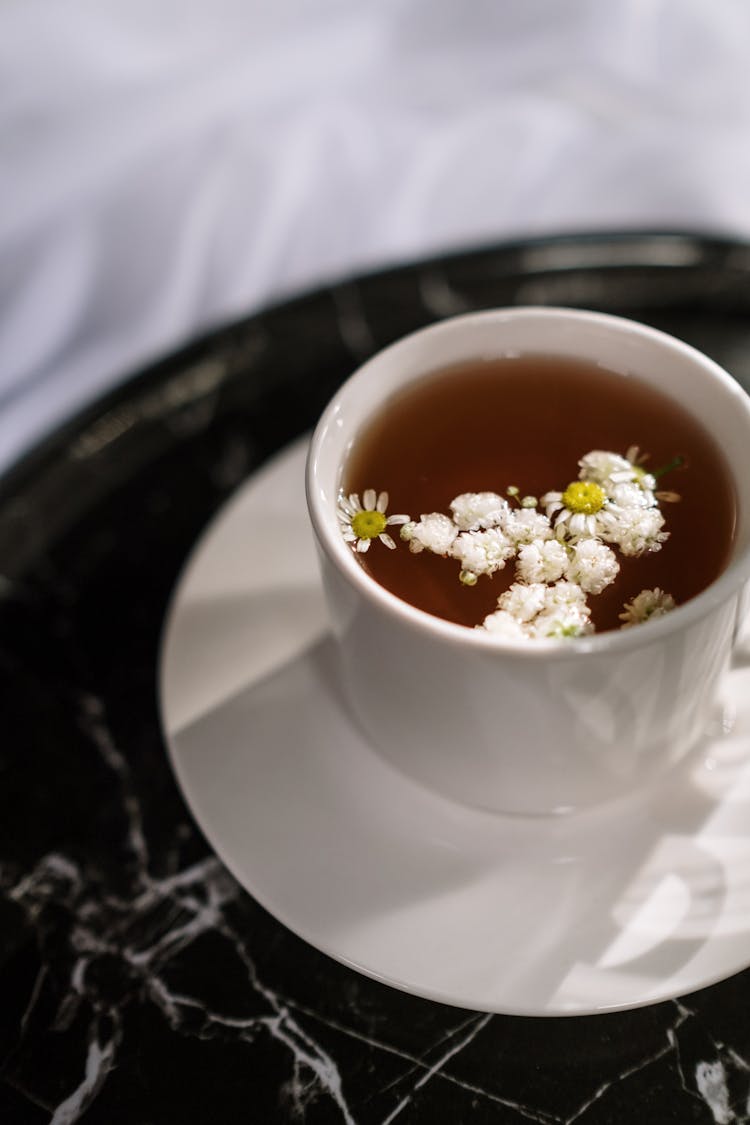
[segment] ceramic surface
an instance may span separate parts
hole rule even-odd
[[[744,967],[750,958],[750,669],[731,673],[712,737],[666,782],[592,812],[558,819],[487,814],[432,794],[382,761],[353,726],[342,699],[337,654],[327,632],[312,544],[304,534],[304,441],[252,480],[219,516],[195,552],[172,606],[162,663],[162,712],[175,770],[200,827],[234,875],[266,908],[302,937],[343,962],[396,987],[446,1003],[482,1010],[535,1015],[588,1014],[682,995]]]
[[[308,505],[321,557],[323,580],[341,660],[343,687],[368,741],[414,778],[448,796],[482,808],[511,813],[563,813],[590,807],[647,783],[677,764],[699,740],[706,726],[730,652],[739,599],[750,571],[750,398],[720,366],[682,342],[634,321],[585,311],[554,308],[498,309],[449,319],[407,337],[376,355],[348,380],[329,404],[313,434],[306,478]],[[739,516],[732,559],[723,574],[695,599],[644,629],[616,630],[559,644],[555,641],[511,642],[422,613],[370,579],[343,538],[335,507],[344,464],[358,433],[395,393],[423,379],[426,373],[462,362],[535,352],[578,358],[655,386],[690,410],[716,438],[735,474]]]
[[[750,972],[673,1000],[607,1015],[536,1019],[461,1010],[388,987],[322,954],[273,918],[229,873],[194,822],[169,765],[155,699],[159,645],[166,610],[185,560],[216,512],[278,452],[311,428],[340,381],[377,348],[442,315],[511,303],[570,304],[616,312],[662,327],[702,349],[750,387],[750,252],[742,244],[669,233],[559,238],[513,244],[408,267],[327,289],[234,323],[146,371],[53,436],[0,483],[0,690],[3,720],[0,765],[0,1120],[18,1125],[81,1120],[87,1125],[248,1120],[316,1125],[581,1123],[587,1125],[742,1122],[750,1092]],[[700,787],[671,824],[678,839],[702,829],[687,885],[696,891],[684,929],[686,965],[695,960],[719,917],[729,946],[742,895],[733,875],[744,848],[726,798]],[[294,628],[275,652],[277,678],[266,676],[269,694],[298,643],[301,621],[313,648],[321,626],[320,603],[282,567],[273,614],[287,602]],[[539,927],[518,935],[504,978],[561,930],[560,897],[553,912],[539,905]],[[617,917],[600,947],[586,950],[587,964],[608,956],[635,971],[639,950],[611,945],[633,901],[644,902],[642,881],[635,900],[622,883]],[[658,934],[687,916],[686,883],[668,879],[658,897]],[[655,885],[674,864],[671,837],[652,860],[642,877]],[[578,909],[580,864],[557,864],[557,896],[568,878],[570,903]],[[646,975],[658,977],[647,915],[627,930],[641,933]],[[297,779],[294,807],[311,818],[304,771]],[[588,935],[601,904],[594,884],[581,925]],[[719,804],[727,835],[702,815]],[[444,866],[456,885],[449,823]],[[248,747],[264,746],[262,725],[245,733]],[[353,902],[349,921],[365,916],[364,889]],[[724,870],[735,906],[716,893]],[[226,640],[236,617],[230,597],[225,603]],[[345,862],[339,836],[330,847],[334,866]],[[500,921],[501,932],[516,926],[512,905]],[[547,845],[537,835],[524,843],[541,855]],[[599,843],[616,857],[606,824]],[[520,877],[526,864],[520,851],[510,862]],[[235,634],[239,652],[260,651]],[[443,938],[437,929],[429,941],[433,953]],[[475,828],[478,856],[487,839]]]

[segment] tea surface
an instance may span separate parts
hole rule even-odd
[[[448,512],[451,499],[464,492],[493,491],[504,495],[509,484],[538,497],[551,490],[562,490],[578,477],[578,460],[594,448],[624,454],[633,444],[649,455],[645,468],[652,473],[681,455],[685,463],[659,479],[658,487],[680,493],[680,503],[661,503],[669,538],[660,551],[629,559],[617,553],[621,571],[612,585],[589,601],[596,631],[618,628],[622,606],[645,588],[661,587],[681,604],[698,594],[719,575],[730,557],[736,518],[736,497],[731,475],[718,445],[697,420],[672,399],[631,376],[613,373],[589,363],[531,354],[523,357],[470,362],[433,373],[391,398],[359,435],[343,471],[342,487],[348,493],[372,488],[389,492],[388,513],[408,513],[413,520],[428,512]],[[497,597],[515,580],[512,559],[502,571],[467,588],[458,581],[458,562],[425,552],[413,555],[402,541],[393,552],[375,540],[367,554],[357,556],[367,573],[397,596],[430,614],[473,627],[496,608]]]

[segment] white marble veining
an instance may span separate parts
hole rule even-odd
[[[452,1065],[491,1027],[492,1015],[456,1013],[455,1025],[418,1056],[394,1046],[380,1036],[366,1034],[342,1020],[333,1020],[276,991],[258,974],[247,935],[238,932],[227,914],[242,892],[215,857],[208,857],[161,875],[154,874],[139,796],[127,760],[113,740],[102,701],[88,694],[80,698],[80,724],[84,737],[116,779],[124,816],[126,852],[133,861],[126,888],[97,895],[90,877],[71,856],[52,851],[40,858],[33,870],[11,883],[3,876],[6,894],[23,908],[31,926],[44,927],[44,908],[53,904],[68,916],[67,942],[70,965],[68,992],[57,1021],[68,1024],[81,1002],[88,1001],[91,1012],[86,1043],[81,1044],[78,1080],[51,1111],[51,1125],[75,1125],[101,1092],[116,1064],[122,1044],[126,997],[109,996],[91,974],[99,957],[114,958],[138,983],[137,987],[176,1034],[203,1037],[218,1029],[232,1041],[252,1047],[261,1035],[270,1038],[288,1053],[289,1073],[279,1098],[290,1121],[304,1121],[309,1102],[326,1096],[336,1113],[331,1119],[351,1125],[374,1120],[370,1113],[361,1118],[353,1107],[340,1063],[315,1035],[314,1027],[335,1032],[364,1050],[401,1059],[405,1069],[395,1081],[371,1093],[383,1108],[379,1125],[409,1118],[420,1092],[437,1081],[469,1093],[478,1102],[505,1108],[515,1120],[543,1125],[575,1125],[616,1089],[670,1056],[681,1075],[684,1088],[705,1103],[717,1125],[744,1125],[749,1115],[750,1065],[732,1048],[716,1043],[714,1056],[695,1062],[691,1074],[682,1058],[681,1035],[696,1013],[682,1001],[671,1004],[673,1015],[657,1048],[649,1048],[624,1070],[589,1090],[582,1086],[574,1111],[559,1115],[530,1102],[523,1103],[463,1079]],[[246,1016],[212,1008],[199,994],[175,989],[168,980],[168,970],[184,950],[209,932],[219,936],[242,966],[251,995],[262,1002],[262,1012]],[[730,1079],[744,1082],[742,1106],[738,1106],[730,1093]],[[37,989],[29,998],[26,1021],[37,999]],[[497,1058],[497,1069],[502,1076],[503,1058]]]

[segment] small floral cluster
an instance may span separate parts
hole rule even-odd
[[[396,545],[386,530],[388,525],[401,525],[400,535],[414,554],[426,550],[460,563],[459,580],[470,587],[482,577],[501,571],[512,558],[515,562],[514,583],[498,598],[497,609],[479,626],[506,639],[583,636],[594,631],[587,596],[599,594],[615,580],[620,568],[614,548],[627,557],[658,551],[668,537],[658,501],[680,499],[674,492],[656,492],[656,475],[645,471],[637,447],[631,447],[625,457],[606,451],[591,451],[579,461],[579,476],[563,492],[551,491],[540,498],[521,495],[513,485],[506,490],[507,498],[493,492],[465,493],[452,500],[449,516],[438,512],[422,515],[418,522],[404,515],[386,517],[388,494],[364,493],[364,508],[357,495],[339,498],[339,515],[344,537],[362,553],[376,536],[391,549]],[[623,628],[663,615],[675,606],[672,598],[658,589],[643,591],[626,606],[620,616]]]

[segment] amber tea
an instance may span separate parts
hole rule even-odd
[[[619,627],[622,607],[646,588],[666,590],[679,605],[698,594],[722,572],[732,551],[737,501],[731,474],[719,446],[701,424],[677,402],[634,377],[605,370],[588,362],[538,355],[465,362],[431,374],[389,399],[361,432],[344,467],[342,486],[344,493],[389,492],[388,512],[405,513],[417,521],[423,513],[448,512],[451,500],[462,493],[495,492],[518,504],[524,495],[537,498],[577,480],[579,459],[590,450],[626,451],[638,446],[644,471],[658,476],[659,488],[680,497],[661,504],[667,538],[660,548],[637,557],[620,557],[618,578],[591,601],[591,620],[597,632]],[[397,547],[391,551],[378,542],[358,557],[366,572],[395,595],[430,614],[473,627],[496,609],[498,597],[515,581],[513,564],[468,585],[458,580],[456,564],[428,551],[412,554],[396,526],[388,529]]]

